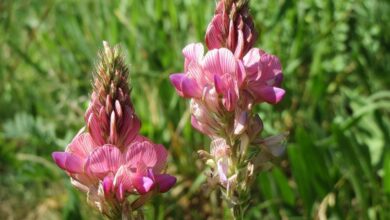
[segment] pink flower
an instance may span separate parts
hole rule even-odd
[[[62,169],[66,171],[68,175],[72,178],[72,184],[77,188],[85,192],[89,191],[90,186],[94,185],[98,183],[98,178],[85,172],[85,166],[87,159],[91,152],[98,148],[98,145],[94,142],[89,133],[83,133],[76,136],[72,141],[66,148],[65,152],[53,152],[52,156],[57,165]]]
[[[267,102],[271,104],[275,104],[281,101],[285,93],[280,87],[283,77],[281,66],[279,59],[275,55],[268,54],[261,50],[257,48],[252,48],[246,55],[243,59],[243,62],[245,67],[246,75],[245,84],[244,88],[250,93],[253,98],[257,103],[262,102]]]
[[[66,152],[53,152],[53,158],[59,167],[67,171],[70,176],[77,181],[77,186],[85,191],[97,184],[102,184],[105,197],[115,197],[118,201],[122,201],[126,197],[126,193],[135,194],[145,194],[155,189],[161,192],[166,192],[176,183],[176,177],[161,173],[166,165],[167,156],[167,152],[162,145],[155,144],[143,137],[138,136],[135,141],[122,152],[118,147],[108,144],[98,147],[93,142],[88,134],[83,134],[75,138],[69,146]]]
[[[245,72],[244,67],[241,62],[235,58],[231,51],[225,48],[211,50],[203,57],[203,45],[199,44],[190,44],[183,49],[183,54],[185,58],[185,73],[171,74],[170,79],[179,95],[186,98],[193,98],[200,99],[204,98],[205,91],[208,91],[214,88],[217,94],[222,96],[222,103],[227,111],[233,111],[237,103],[239,96],[239,88],[243,82]]]

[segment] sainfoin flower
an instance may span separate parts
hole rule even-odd
[[[222,115],[233,114],[236,122],[236,126],[242,125],[241,121],[247,121],[248,113],[254,104],[265,102],[275,104],[281,101],[286,92],[280,87],[283,77],[280,61],[277,57],[256,48],[251,49],[242,60],[235,57],[231,51],[225,48],[215,49],[209,51],[204,55],[204,49],[201,43],[187,45],[183,50],[185,61],[184,73],[171,74],[170,78],[178,94],[183,97],[192,99],[191,101],[192,117],[191,121],[194,127],[204,133],[212,136],[220,130],[225,130],[226,124],[220,124]],[[232,130],[238,130],[235,126]],[[209,114],[210,111],[215,114]]]
[[[249,0],[219,0],[213,17],[206,30],[205,43],[208,49],[206,53],[202,43],[193,43],[188,45],[183,49],[184,63],[184,72],[171,74],[170,79],[177,93],[182,97],[190,100],[191,123],[194,128],[211,138],[210,153],[203,150],[198,151],[200,157],[212,169],[208,179],[211,186],[219,185],[234,217],[242,218],[250,196],[249,191],[254,175],[267,168],[270,163],[284,152],[287,133],[266,138],[261,138],[260,135],[263,129],[263,120],[254,112],[253,107],[258,104],[278,104],[284,97],[285,91],[282,87],[283,76],[281,63],[277,56],[268,53],[261,49],[253,47],[257,36],[252,19],[249,13]]]
[[[101,54],[99,63],[94,76],[94,89],[89,106],[85,114],[85,118],[88,131],[83,131],[76,136],[67,147],[65,152],[54,152],[52,156],[57,165],[69,175],[74,186],[88,195],[88,201],[95,205],[102,213],[111,218],[126,217],[133,215],[135,210],[142,216],[139,207],[143,205],[153,194],[167,192],[176,182],[176,178],[164,173],[166,165],[168,153],[162,145],[156,144],[139,134],[140,122],[134,112],[130,97],[130,90],[127,84],[128,71],[124,64],[123,59],[117,48],[111,48],[105,42],[105,51]],[[133,197],[131,203],[127,198],[130,194]]]
[[[204,49],[201,43],[187,45],[183,50],[183,54],[185,58],[185,73],[173,74],[169,76],[179,95],[186,98],[205,99],[208,91],[215,89],[216,93],[222,96],[222,103],[227,111],[232,111],[235,109],[239,96],[249,96],[242,98],[250,100],[254,103],[267,102],[273,104],[278,103],[283,97],[285,92],[280,86],[283,78],[281,66],[279,59],[275,56],[268,54],[257,48],[252,48],[242,60],[235,58],[232,52],[226,48],[214,49],[208,52],[203,57]]]

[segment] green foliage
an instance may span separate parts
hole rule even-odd
[[[84,195],[70,188],[68,178],[52,161],[50,155],[52,151],[62,150],[83,125],[83,114],[87,106],[91,88],[90,79],[97,52],[102,46],[102,40],[120,44],[126,52],[131,74],[132,96],[137,113],[143,122],[142,133],[167,147],[171,154],[168,171],[178,176],[177,186],[170,192],[156,198],[145,208],[148,219],[219,219],[227,215],[219,194],[204,186],[205,177],[199,172],[205,168],[198,160],[195,151],[208,145],[208,139],[192,129],[189,122],[188,103],[177,96],[168,79],[169,74],[183,70],[182,48],[189,42],[203,41],[205,29],[212,16],[215,1],[187,0],[125,0],[111,1],[7,0],[0,2],[0,130],[0,218],[29,219],[83,219],[100,218],[86,203]],[[247,219],[312,219],[327,216],[331,219],[389,219],[390,173],[390,86],[390,2],[383,0],[364,1],[360,0],[328,1],[308,0],[252,1],[250,3],[256,26],[260,34],[257,46],[280,57],[284,68],[287,95],[282,103],[276,106],[259,106],[258,111],[265,123],[264,136],[289,130],[288,151],[279,166],[258,176],[252,194],[252,200]]]

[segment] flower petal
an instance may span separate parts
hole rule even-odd
[[[235,112],[234,127],[234,134],[237,135],[241,134],[246,128],[248,120],[248,113],[245,111],[237,111]]]
[[[76,155],[82,158],[86,158],[97,146],[97,145],[93,140],[89,133],[83,133],[81,134],[76,136],[68,146],[66,151]]]
[[[250,74],[254,74],[258,72],[259,65],[260,59],[260,49],[256,48],[252,48],[252,49],[248,51],[248,53],[244,56],[243,61],[244,67],[245,65],[246,71]]]
[[[157,183],[159,187],[159,192],[162,193],[166,192],[174,186],[177,180],[175,177],[167,174],[160,174],[155,176],[155,180]]]
[[[211,75],[219,75],[221,76],[225,74],[235,74],[236,68],[236,60],[232,52],[229,50],[225,48],[220,48],[222,49],[217,49],[209,51],[205,56],[202,62],[202,66],[207,73]]]
[[[210,23],[207,28],[206,33],[205,41],[208,48],[210,50],[223,47],[222,46],[222,44],[224,40],[223,32],[225,23],[224,24],[224,20],[230,20],[228,19],[224,19],[224,15],[220,14],[216,14],[218,15],[215,15]]]
[[[126,160],[128,164],[131,168],[137,168],[137,173],[146,174],[145,168],[152,168],[155,173],[159,173],[165,166],[168,154],[166,150],[163,145],[153,143],[145,138],[144,141],[136,142],[130,146],[128,151],[126,154]],[[144,165],[141,168],[140,165]]]
[[[200,43],[193,43],[188,45],[183,49],[183,51],[182,52],[185,58],[185,69],[187,69],[188,65],[193,62],[199,63],[202,58],[204,53],[204,49],[202,44]]]
[[[284,96],[285,92],[283,89],[275,87],[267,86],[260,86],[252,89],[253,95],[255,96],[255,100],[259,102],[259,101],[263,101],[267,102],[271,104],[275,104],[281,101]]]
[[[226,158],[222,158],[218,160],[217,165],[217,169],[220,180],[220,182],[224,185],[228,184],[227,183],[228,177],[227,179],[228,172],[227,174],[228,168],[228,160]]]
[[[141,126],[141,122],[140,121],[134,113],[133,109],[129,106],[125,106],[124,109],[124,116],[120,129],[120,134],[121,142],[123,146],[128,146],[135,139],[139,132]]]
[[[185,76],[186,75],[179,73],[175,73],[177,74],[171,74],[169,77],[172,84],[175,88],[177,93],[181,96],[184,96],[182,92],[181,83],[183,79]]]
[[[183,78],[181,85],[182,91],[183,96],[186,98],[200,98],[202,95],[200,88],[199,88],[197,83],[196,80],[189,78],[185,77],[187,78]]]
[[[103,145],[105,142],[102,136],[100,127],[98,117],[92,112],[89,117],[88,119],[87,126],[90,134],[94,141],[97,145]]]
[[[151,190],[154,184],[153,180],[151,178],[144,176],[135,176],[132,178],[132,182],[137,191],[142,195],[145,194]]]
[[[52,156],[53,159],[60,168],[67,171],[71,173],[79,173],[83,172],[83,159],[77,156],[67,152],[54,152],[53,151]]]
[[[218,94],[223,94],[225,89],[225,87],[223,82],[221,78],[219,77],[221,76],[215,75],[214,76],[214,81],[215,89]]]
[[[109,196],[111,193],[113,189],[113,183],[114,179],[112,174],[111,173],[104,178],[102,183],[103,187],[104,194],[105,196]]]
[[[230,89],[224,94],[224,96],[223,103],[227,111],[233,111],[235,109],[238,99],[238,98],[235,92]]]
[[[107,173],[111,172],[115,173],[123,162],[122,156],[120,151],[116,146],[107,144],[94,150],[88,158],[86,165],[87,170],[101,179],[105,177]]]
[[[122,185],[123,189],[126,191],[131,192],[133,189],[132,179],[134,175],[134,173],[132,173],[128,166],[122,165],[118,170],[115,175],[113,182],[114,187],[119,187],[117,186]]]

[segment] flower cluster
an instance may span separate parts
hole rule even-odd
[[[201,43],[187,45],[183,50],[185,61],[184,73],[172,74],[170,77],[172,83],[175,87],[178,94],[183,97],[191,99],[192,119],[192,125],[206,135],[215,136],[219,136],[227,128],[219,119],[224,119],[221,116],[234,113],[235,123],[233,129],[235,134],[240,134],[243,130],[243,126],[248,120],[248,114],[254,104],[265,102],[276,104],[282,99],[285,93],[283,89],[279,88],[283,77],[280,63],[277,57],[266,53],[258,48],[253,48],[241,59],[236,58],[231,51],[225,48],[215,49],[209,51],[203,56],[204,49]]]
[[[82,191],[87,193],[89,201],[98,207],[100,211],[111,218],[132,215],[132,211],[136,210],[141,206],[155,193],[168,191],[176,182],[175,177],[162,173],[166,165],[168,153],[162,145],[154,143],[139,134],[140,122],[135,113],[130,98],[130,90],[127,84],[128,70],[125,65],[122,56],[117,48],[111,48],[104,42],[105,50],[101,53],[94,77],[94,88],[89,106],[85,114],[85,122],[89,131],[82,131],[73,139],[64,152],[54,152],[52,156],[57,165],[69,175],[74,186]],[[133,194],[135,198],[130,205],[127,197]]]
[[[190,99],[191,123],[193,127],[212,139],[209,153],[205,151],[199,151],[200,156],[211,167],[212,171],[210,182],[220,185],[230,205],[236,207],[249,198],[243,198],[242,194],[247,193],[254,173],[264,168],[264,164],[278,156],[283,152],[286,133],[263,139],[259,137],[263,127],[262,121],[258,115],[254,113],[253,106],[261,103],[276,104],[281,101],[285,93],[281,86],[283,78],[281,63],[277,57],[253,46],[256,36],[252,19],[248,13],[248,0],[222,0],[217,3],[216,13],[209,25],[206,34],[206,44],[209,50],[205,53],[201,43],[189,44],[183,49],[184,61],[184,72],[170,75],[170,79],[178,94],[185,98]]]

